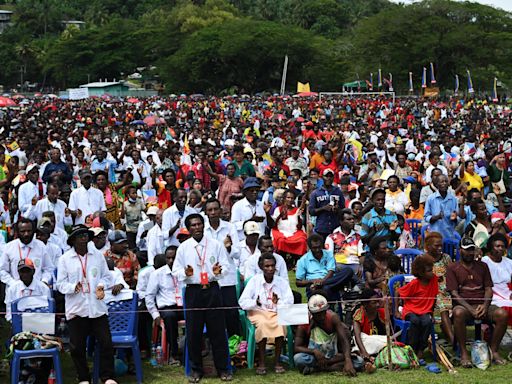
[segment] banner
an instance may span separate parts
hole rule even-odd
[[[411,72],[409,72],[409,92],[413,92],[414,91],[413,86],[413,73]]]
[[[427,71],[425,67],[423,67],[422,78],[422,88],[426,88],[427,87],[426,72]]]
[[[297,93],[307,92],[311,92],[310,89],[310,85],[308,81],[308,83],[304,83],[298,82],[297,85]]]
[[[455,86],[454,93],[457,97],[458,94],[459,88],[459,79],[458,75],[455,75]]]
[[[430,63],[431,79],[431,84],[436,84],[436,81],[434,71],[434,66],[432,62]]]
[[[72,89],[68,89],[69,95],[69,100],[78,100],[85,99],[89,97],[89,93],[88,88],[70,88]]]
[[[382,75],[381,70],[379,67],[378,74],[378,87],[381,88],[383,84],[382,83]]]
[[[471,75],[469,69],[467,70],[467,74],[468,80],[467,78],[468,86],[468,92],[470,93],[474,93],[473,84],[472,85]]]
[[[494,102],[498,102],[497,87],[497,78],[495,77],[493,82],[492,97],[492,101]]]
[[[440,92],[438,87],[428,87],[424,88],[424,96],[427,97],[435,97],[439,96]]]

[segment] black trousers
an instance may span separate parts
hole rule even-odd
[[[423,351],[428,345],[428,338],[430,334],[432,325],[432,319],[430,314],[417,315],[409,312],[406,316],[405,320],[410,321],[410,326],[408,330],[408,342],[416,353],[418,351]]]
[[[210,284],[210,288],[204,289],[199,285],[188,285],[185,290],[186,320],[187,348],[188,347],[191,369],[195,374],[203,375],[202,362],[202,356],[201,352],[202,348],[203,328],[206,323],[208,337],[211,343],[215,367],[219,374],[227,371],[228,353],[229,353],[227,344],[224,314],[222,310],[187,310],[197,308],[213,308],[222,306],[221,290],[218,284],[215,282]]]
[[[100,347],[100,377],[102,381],[114,378],[114,352],[107,314],[97,318],[74,317],[68,323],[70,338],[70,353],[77,372],[79,381],[91,381],[90,374],[87,362],[86,351],[86,342],[88,336],[94,336],[96,341]]]
[[[178,358],[179,353],[178,344],[178,322],[184,319],[184,314],[182,308],[175,305],[171,306],[167,306],[159,309],[160,315],[164,322],[167,336],[167,342],[170,346],[171,353],[171,357]],[[177,312],[176,309],[181,309]],[[167,310],[173,310],[171,311],[165,311]]]
[[[132,250],[132,251],[136,249],[136,232],[126,232],[126,233],[129,249]]]
[[[238,309],[227,309],[223,311],[225,316],[226,326],[228,337],[230,337],[233,335],[241,335],[241,328]],[[221,287],[222,301],[224,307],[238,307],[238,301],[236,295],[236,286],[225,286]]]

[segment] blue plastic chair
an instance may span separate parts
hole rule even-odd
[[[423,253],[421,250],[409,248],[402,248],[404,249],[399,249],[395,250],[395,254],[401,258],[402,266],[405,272],[408,274],[410,273],[412,263],[416,256],[422,255]]]
[[[459,242],[460,244],[460,237],[458,234],[454,234],[454,238],[452,239],[443,239],[443,252],[449,255],[453,261],[459,261],[460,257]]]
[[[424,245],[426,234],[429,230],[430,232],[430,227],[427,223],[423,223],[423,225],[421,227],[421,234],[422,242]]]
[[[392,307],[394,311],[395,305],[395,288],[398,284],[400,286],[404,285],[406,276],[413,276],[408,274],[403,276],[403,274],[394,276],[389,280],[388,285],[390,295],[392,299]],[[399,328],[402,332],[400,337],[400,341],[405,344],[407,341],[407,333],[410,326],[410,322],[402,319],[397,319],[392,316],[392,320],[395,328]],[[436,342],[435,344],[436,337],[434,325],[434,322],[432,322],[431,334],[432,346],[432,351],[434,362],[437,358],[436,349]]]
[[[409,225],[413,239],[414,239],[417,247],[421,246],[420,245],[420,240],[422,224],[422,220],[416,219],[407,219],[405,220],[408,225]]]
[[[59,348],[48,348],[50,349],[26,350],[14,350],[14,352],[11,364],[11,384],[18,384],[21,367],[21,360],[36,358],[53,358],[53,367],[56,377],[56,384],[63,384],[62,371],[59,353]],[[12,319],[12,331],[13,335],[22,332],[22,315],[18,309],[20,302],[27,299],[34,298],[42,299],[40,301],[46,300],[46,305],[36,308],[27,309],[22,312],[27,313],[55,313],[55,302],[53,298],[48,298],[41,296],[30,296],[21,298],[11,303]]]
[[[137,333],[138,314],[137,310],[138,298],[136,291],[130,291],[133,295],[131,299],[116,301],[112,301],[108,303],[108,315],[113,347],[120,349],[131,349],[134,362],[135,363],[137,383],[143,383],[143,372],[140,352]],[[100,351],[99,344],[96,343],[94,358],[93,383],[98,384],[100,372]]]
[[[184,356],[185,368],[185,375],[188,377],[191,373],[191,369],[189,357],[189,353],[187,343],[187,338],[186,325],[185,328],[185,342],[184,346],[185,346]],[[226,348],[228,349],[228,353],[227,368],[229,373],[232,373],[232,369],[231,360],[229,352],[228,339],[227,330],[225,334],[226,336]],[[185,294],[186,286],[182,290],[182,298],[184,315],[185,323],[186,323],[187,314],[186,307]],[[207,328],[205,323],[203,330],[203,338],[207,332]]]

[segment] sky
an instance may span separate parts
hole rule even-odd
[[[472,0],[472,2],[475,2],[496,7],[496,8],[500,8],[507,11],[512,12],[512,0]],[[415,2],[415,0],[390,0],[397,3],[401,2],[406,4],[409,3]]]

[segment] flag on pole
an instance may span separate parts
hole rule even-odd
[[[455,85],[454,94],[457,95],[458,95],[459,85],[459,79],[458,75],[455,75]]]
[[[382,75],[380,67],[378,70],[378,87],[381,88],[383,84],[382,83]]]
[[[370,79],[369,90],[373,90],[373,73],[370,73]]]
[[[422,78],[422,88],[426,88],[427,87],[426,72],[426,67],[423,67]]]
[[[297,93],[308,92],[310,92],[310,85],[308,81],[308,83],[304,83],[298,82],[297,85]]]
[[[409,92],[413,92],[414,91],[413,86],[413,73],[411,72],[409,72]]]
[[[474,93],[474,91],[473,86],[469,69],[467,69],[467,74],[468,80],[467,78],[468,88],[468,92],[470,93]]]
[[[393,78],[391,73],[389,73],[389,83],[388,81],[389,91],[392,92],[393,92],[393,86],[392,81],[393,83]]]
[[[431,79],[431,84],[436,84],[436,82],[434,70],[434,66],[432,62],[430,63]]]
[[[493,82],[492,97],[492,101],[494,102],[498,102],[497,87],[497,78],[495,77]]]
[[[188,154],[190,153],[190,149],[189,142],[187,134],[184,139],[184,154]]]

